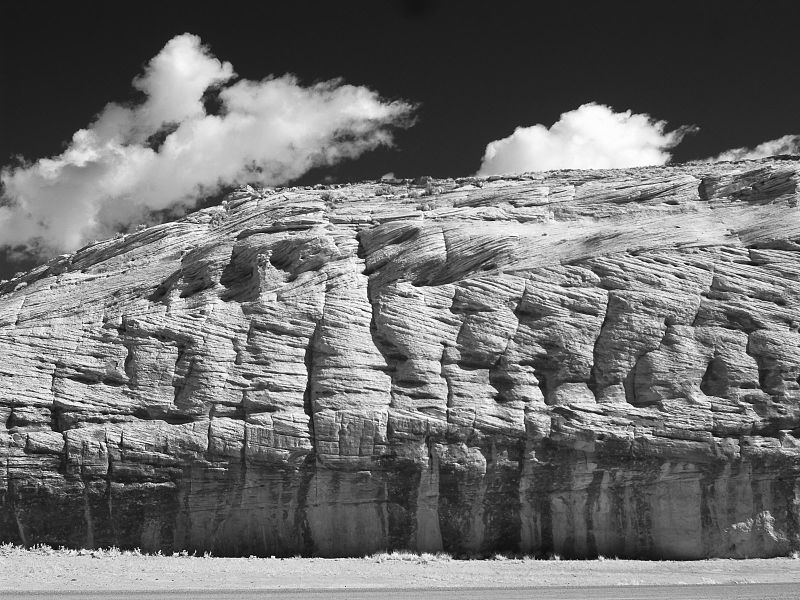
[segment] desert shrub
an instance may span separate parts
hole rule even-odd
[[[389,196],[394,194],[394,188],[389,185],[384,184],[379,186],[375,189],[374,196]]]
[[[387,561],[400,561],[413,562],[419,564],[426,564],[430,562],[442,562],[452,560],[452,556],[444,552],[430,553],[418,553],[407,551],[393,551],[387,552],[375,553],[367,558],[379,563]]]
[[[325,190],[320,196],[320,199],[325,203],[328,208],[331,208],[338,204],[343,203],[344,199],[340,194],[336,194],[329,190]]]
[[[506,554],[501,553],[497,553],[491,557],[491,560],[498,561],[505,561],[509,560],[510,557]]]

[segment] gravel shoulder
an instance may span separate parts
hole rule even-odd
[[[738,560],[724,559],[686,562],[662,561],[601,560],[585,561],[514,559],[471,561],[440,557],[424,558],[406,555],[401,558],[386,555],[357,559],[291,558],[210,558],[186,556],[151,556],[130,554],[42,552],[15,549],[0,552],[0,593],[45,590],[77,591],[110,590],[172,591],[209,589],[254,590],[404,588],[438,588],[592,586],[631,586],[766,583],[796,583],[800,590],[800,560],[788,558]]]

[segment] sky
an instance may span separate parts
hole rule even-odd
[[[0,28],[0,158],[3,188],[0,204],[0,278],[91,241],[188,209],[195,203],[247,178],[263,185],[357,181],[386,175],[450,177],[566,167],[595,168],[746,156],[761,145],[761,154],[796,149],[798,133],[797,29],[800,6],[796,2],[672,1],[668,3],[563,1],[559,3],[440,1],[241,3],[231,0],[204,8],[199,2],[75,3],[18,3],[4,8]]]

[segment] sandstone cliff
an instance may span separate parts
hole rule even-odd
[[[612,171],[562,172],[507,178],[383,182],[315,189],[239,190],[222,205],[66,255],[0,286],[0,526],[0,539],[17,543],[201,551],[239,555],[357,555],[388,548],[475,553],[506,551],[643,557],[774,556],[800,548],[800,161],[788,160]]]

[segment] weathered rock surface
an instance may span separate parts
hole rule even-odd
[[[16,543],[210,551],[219,554],[358,555],[385,548],[478,553],[508,550],[580,556],[609,555],[641,557],[774,556],[800,548],[800,161],[787,160],[597,172],[557,172],[525,177],[361,184],[327,189],[240,190],[218,207],[61,257],[0,287],[0,539]]]

